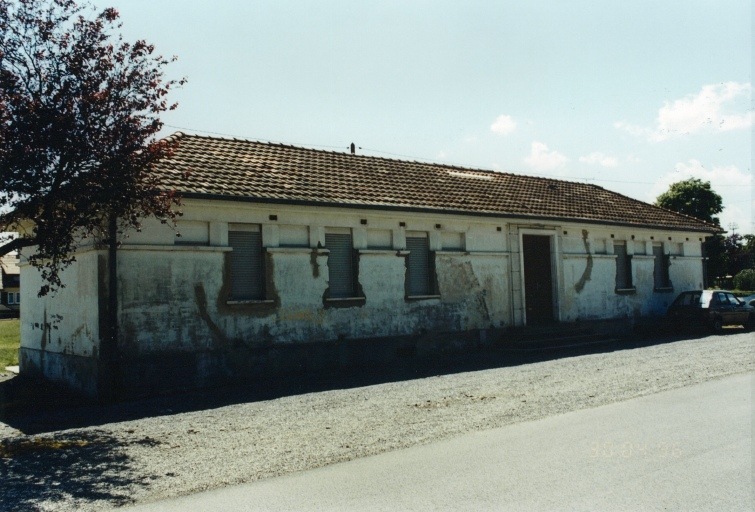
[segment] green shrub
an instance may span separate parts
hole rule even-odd
[[[751,290],[755,289],[755,267],[750,269],[744,269],[734,276],[733,281],[735,288],[741,290]]]

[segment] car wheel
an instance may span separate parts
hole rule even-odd
[[[714,333],[721,333],[723,329],[723,325],[722,320],[720,317],[715,317],[711,323],[711,327]]]

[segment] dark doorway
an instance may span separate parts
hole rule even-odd
[[[534,235],[523,235],[523,249],[526,313],[526,325],[536,325],[548,323],[554,321],[553,305],[551,250],[550,236]]]

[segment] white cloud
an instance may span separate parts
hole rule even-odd
[[[549,150],[546,144],[534,140],[531,145],[531,154],[525,158],[524,162],[531,167],[538,170],[551,170],[560,167],[569,160],[566,156],[554,150]]]
[[[752,88],[750,83],[728,82],[724,83],[704,85],[698,94],[690,94],[680,99],[665,103],[659,110],[654,128],[634,125],[621,121],[614,123],[614,127],[635,136],[645,137],[654,142],[664,141],[671,138],[703,131],[726,131],[751,128],[755,119],[752,111],[741,112],[731,112],[739,108],[747,108]]]
[[[637,137],[641,137],[645,136],[651,138],[653,131],[652,129],[648,128],[641,127],[636,125],[632,125],[623,121],[618,121],[614,123],[614,127],[620,130],[625,131],[631,135]]]
[[[579,161],[591,165],[599,165],[605,167],[616,167],[618,164],[618,159],[615,157],[606,155],[600,152],[593,152],[588,155],[579,157]]]
[[[735,166],[717,166],[709,169],[696,159],[691,159],[686,162],[677,163],[674,170],[660,177],[650,189],[647,196],[648,202],[654,203],[658,195],[666,191],[671,184],[691,178],[697,178],[711,183],[711,188],[723,198],[724,211],[718,216],[724,229],[733,223],[738,224],[740,232],[748,232],[751,228],[750,224],[752,203],[752,189],[753,179],[751,175],[741,171]]]
[[[507,115],[499,115],[490,127],[490,130],[494,133],[504,136],[511,134],[516,128],[517,124],[511,116]]]

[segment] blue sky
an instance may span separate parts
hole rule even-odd
[[[143,38],[156,45],[159,52],[180,59],[168,68],[169,77],[188,77],[188,83],[173,95],[180,108],[164,116],[166,134],[177,130],[287,143],[332,150],[344,150],[353,141],[364,154],[435,162],[590,182],[651,203],[672,182],[696,176],[710,182],[724,198],[723,228],[736,224],[738,233],[754,233],[752,167],[753,114],[752,93],[752,6],[750,1],[527,1],[380,1],[192,0],[95,0],[96,7],[115,6],[121,14],[126,39]]]

